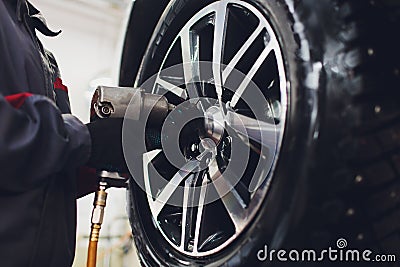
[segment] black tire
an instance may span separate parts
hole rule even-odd
[[[257,252],[266,245],[274,249],[306,248],[323,249],[336,246],[336,240],[344,237],[352,248],[367,248],[379,254],[396,254],[399,261],[400,233],[400,92],[399,82],[400,41],[397,35],[399,27],[399,4],[394,1],[353,1],[305,0],[294,3],[290,0],[247,0],[268,18],[279,38],[284,57],[287,79],[291,83],[288,89],[289,103],[284,140],[271,188],[258,214],[246,231],[224,250],[207,258],[191,258],[176,251],[155,232],[150,234],[148,228],[152,223],[150,217],[142,217],[148,208],[139,205],[137,200],[144,197],[144,192],[132,183],[130,190],[130,218],[136,245],[142,264],[149,266],[256,266],[269,263],[257,260]],[[155,30],[141,65],[136,81],[138,86],[157,71],[162,59],[157,56],[165,51],[180,28],[196,11],[217,0],[196,1],[174,0],[168,6]],[[393,262],[386,266],[400,266]],[[124,65],[124,70],[129,69],[129,65]],[[298,266],[309,265],[301,262]],[[125,50],[132,49],[126,45]]]
[[[167,0],[159,0],[156,4],[151,1],[145,0],[135,0],[132,9],[128,22],[126,32],[125,31],[124,47],[129,49],[124,49],[121,59],[121,65],[119,79],[120,86],[132,86],[148,44],[158,21],[169,1]],[[152,16],[147,15],[151,12]]]

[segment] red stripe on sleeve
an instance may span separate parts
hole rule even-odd
[[[28,93],[20,93],[18,94],[10,95],[5,97],[5,98],[14,108],[19,109],[24,103],[27,98],[33,95],[34,94]]]
[[[54,83],[54,88],[57,89],[62,90],[68,93],[68,89],[67,86],[65,86],[62,82],[61,78],[56,78],[55,82]]]

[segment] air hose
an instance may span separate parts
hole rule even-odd
[[[99,185],[99,190],[96,192],[93,207],[92,215],[91,220],[91,230],[89,238],[89,242],[87,260],[87,267],[96,267],[97,255],[97,250],[100,231],[103,222],[104,212],[105,205],[106,207],[107,192],[105,191],[107,187],[107,183],[101,181]]]

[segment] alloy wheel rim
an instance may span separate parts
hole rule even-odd
[[[283,137],[287,106],[287,84],[283,56],[277,36],[267,18],[255,7],[249,3],[237,0],[224,0],[210,4],[195,14],[184,26],[176,37],[165,55],[154,84],[152,93],[163,94],[172,102],[190,101],[196,104],[199,98],[216,99],[208,108],[200,106],[198,110],[203,110],[205,118],[215,116],[209,121],[223,125],[224,136],[222,138],[221,127],[217,127],[219,141],[213,141],[213,149],[217,151],[207,164],[207,168],[197,172],[195,164],[188,157],[188,162],[184,169],[174,171],[168,184],[155,195],[150,184],[151,177],[148,166],[163,153],[162,149],[150,151],[143,155],[143,173],[145,188],[153,222],[163,237],[174,249],[188,256],[197,257],[209,256],[224,249],[245,230],[257,213],[268,191],[272,175],[278,159]],[[201,232],[208,228],[206,216],[219,216],[205,212],[208,185],[220,177],[228,176],[224,164],[230,160],[223,150],[229,147],[230,140],[245,136],[252,154],[258,149],[252,143],[258,144],[262,147],[273,144],[273,157],[269,158],[260,178],[255,190],[251,191],[246,201],[238,188],[234,185],[229,187],[224,181],[214,188],[220,197],[218,208],[223,207],[228,216],[221,216],[221,224],[230,225],[230,229],[225,231],[215,227],[203,236]],[[267,109],[266,116],[273,119],[274,124],[253,118],[240,109],[242,99],[253,82],[269,63],[275,67],[268,67],[272,80],[265,88],[257,86],[258,90],[274,90],[273,97],[269,97],[269,93],[262,92]],[[228,25],[235,14],[240,18],[248,18],[252,26],[250,32],[245,33],[244,41],[232,48],[233,53],[227,58],[224,54],[230,44],[227,38]],[[201,79],[202,63],[202,33],[207,27],[211,29],[212,41],[211,50],[213,51],[207,68],[211,70],[211,79]],[[239,71],[241,80],[230,94],[225,87],[226,83],[234,76],[243,60],[256,44],[260,47],[260,39],[264,45],[258,51],[250,66]],[[180,47],[182,72],[165,75],[165,71],[170,67],[169,61],[176,47]],[[178,184],[183,184],[183,197],[181,210],[167,207],[166,203],[173,193]],[[199,137],[199,143],[189,146],[193,151],[213,137],[213,132],[208,136]],[[213,87],[214,93],[205,94],[205,87],[208,91]],[[230,190],[220,193],[221,188],[228,186]],[[258,151],[259,161],[263,158],[264,154]],[[197,194],[191,188],[198,187]],[[242,20],[244,26],[249,22]]]

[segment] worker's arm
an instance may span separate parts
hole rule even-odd
[[[0,191],[16,192],[29,190],[46,182],[45,179],[66,168],[75,168],[86,163],[90,155],[90,148],[91,144],[90,137],[87,127],[72,115],[66,114],[62,115],[53,102],[46,97],[39,95],[33,95],[28,93],[6,96],[0,95],[0,162],[1,178]]]

